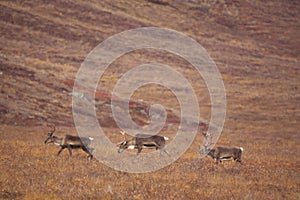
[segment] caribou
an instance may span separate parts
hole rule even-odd
[[[214,149],[211,149],[207,155],[214,159],[216,163],[222,162],[224,160],[228,160],[232,159],[237,162],[241,163],[241,158],[243,150],[243,148],[242,147],[236,148],[238,147],[223,147],[219,146]]]
[[[55,126],[53,126],[52,130],[48,133],[48,137],[47,138],[44,142],[46,144],[53,143],[57,146],[59,146],[62,148],[58,151],[57,155],[61,155],[59,154],[66,148],[68,149],[70,157],[71,155],[72,157],[72,149],[78,149],[80,148],[88,154],[88,158],[91,159],[93,158],[93,154],[92,153],[93,149],[89,147],[88,147],[93,139],[94,138],[88,137],[83,137],[68,135],[66,135],[62,137],[58,137],[53,135],[55,131]]]
[[[203,151],[202,150],[198,153],[202,154],[204,153],[206,154],[215,160],[216,163],[219,163],[225,160],[233,160],[240,163],[243,161],[241,159],[243,150],[245,150],[241,147],[228,147],[220,146],[213,149],[208,148],[212,143],[213,139],[213,135],[210,132],[205,131],[201,132],[205,139],[205,143]]]
[[[163,151],[167,154],[169,155],[168,151],[165,148],[165,143],[168,139],[168,137],[156,135],[138,134],[134,137],[130,139],[126,139],[126,134],[124,131],[120,131],[124,138],[122,142],[118,143],[117,146],[119,146],[118,151],[118,153],[122,153],[125,149],[138,149],[137,154],[138,156],[141,152],[143,148],[154,148],[157,150]]]

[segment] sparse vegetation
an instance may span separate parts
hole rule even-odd
[[[299,54],[300,50],[299,33],[300,5],[299,1],[284,2],[279,0],[263,2],[257,0],[249,1],[203,1],[159,0],[137,1],[110,0],[94,1],[51,1],[47,2],[32,0],[30,1],[1,1],[0,26],[0,177],[0,199],[296,199],[300,199],[300,141],[299,128],[300,114],[299,95],[300,85]],[[72,89],[76,73],[87,54],[97,45],[105,39],[124,30],[147,26],[155,26],[175,29],[197,40],[208,52],[218,66],[223,78],[227,95],[227,114],[223,132],[217,145],[243,146],[242,164],[228,161],[218,165],[209,157],[199,158],[198,152],[203,139],[200,132],[186,153],[172,164],[156,172],[141,174],[130,174],[113,170],[96,159],[89,161],[83,151],[74,151],[72,159],[65,150],[57,157],[58,147],[43,144],[47,131],[46,124],[56,124],[59,137],[68,134],[76,135],[72,114]],[[190,81],[199,100],[201,116],[205,121],[210,121],[210,97],[202,78],[187,61],[180,57],[164,51],[148,49],[135,51],[116,59],[105,72],[99,83],[95,96],[97,115],[108,137],[116,144],[120,139],[116,125],[113,119],[110,106],[112,89],[121,76],[133,67],[150,62],[166,64],[174,68]],[[180,106],[174,94],[164,87],[153,84],[141,87],[133,95],[130,104],[130,113],[136,124],[143,125],[148,124],[147,108],[152,104],[160,103],[166,107],[168,115],[167,123],[161,134],[169,137],[171,142],[178,128],[180,112]],[[201,123],[201,128],[205,128],[205,123]]]
[[[149,198],[160,199],[178,199],[182,198],[193,199],[241,199],[297,199],[299,195],[299,172],[300,161],[299,156],[295,153],[300,151],[300,147],[296,144],[300,137],[295,135],[290,138],[279,138],[268,136],[246,135],[240,135],[240,139],[235,139],[223,137],[233,143],[245,143],[245,149],[243,156],[243,164],[228,161],[217,165],[212,159],[207,157],[201,159],[197,156],[199,137],[186,154],[174,163],[158,171],[144,174],[132,174],[116,171],[96,160],[88,161],[84,152],[80,151],[73,151],[74,156],[70,159],[67,150],[58,157],[56,154],[59,147],[44,145],[43,142],[46,136],[40,127],[27,128],[21,127],[1,126],[1,159],[0,168],[2,172],[0,176],[1,197],[13,197],[29,199],[67,199],[71,198],[88,199],[145,199]],[[75,130],[64,127],[58,127],[62,134],[68,133]],[[19,132],[23,132],[26,137],[19,137]],[[3,134],[2,130],[7,130],[11,134]],[[256,142],[248,143],[249,139]]]

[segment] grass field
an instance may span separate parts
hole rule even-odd
[[[117,0],[87,1],[79,0],[75,2],[64,0],[47,2],[38,0],[24,1],[0,1],[0,193],[0,199],[261,199],[300,199],[300,137],[299,133],[300,109],[300,72],[299,68],[300,48],[299,32],[300,14],[300,3],[296,0],[286,2],[278,0],[268,2],[256,0],[250,1],[220,0],[216,1],[146,0],[129,1]],[[155,172],[139,174],[134,174],[117,171],[108,167],[96,158],[89,162],[84,151],[74,150],[70,159],[67,149],[57,156],[59,148],[53,145],[45,145],[46,134],[49,130],[48,124],[56,124],[56,135],[76,134],[72,111],[72,92],[76,74],[81,64],[92,49],[107,38],[123,31],[130,29],[151,26],[173,29],[192,38],[204,47],[215,62],[220,72],[225,86],[227,103],[225,124],[217,145],[234,146],[243,146],[242,164],[229,161],[217,165],[208,157],[200,158],[198,152],[203,140],[202,131],[211,118],[211,102],[208,90],[202,77],[186,60],[169,52],[152,49],[143,49],[131,52],[114,60],[102,76],[95,94],[95,105],[97,117],[107,136],[116,144],[122,139],[111,111],[111,98],[119,99],[111,93],[122,74],[141,64],[152,62],[168,65],[186,78],[192,86],[198,98],[201,120],[199,132],[190,148],[175,162]],[[179,126],[180,105],[175,95],[165,87],[153,84],[149,84],[140,88],[132,95],[129,106],[131,116],[138,125],[147,125],[149,121],[149,105],[162,104],[166,109],[168,117],[165,125],[159,134],[171,137],[167,144],[172,141]],[[92,95],[92,91],[86,91],[87,95]]]
[[[45,132],[41,127],[33,127],[29,128],[21,127],[1,126],[1,161],[0,168],[2,172],[0,177],[1,183],[1,198],[8,199],[69,199],[73,198],[88,199],[178,199],[186,198],[193,199],[298,199],[300,193],[299,188],[300,180],[296,177],[300,177],[300,160],[299,156],[300,148],[298,144],[300,137],[296,135],[277,137],[248,134],[248,136],[236,134],[229,136],[225,136],[220,139],[220,145],[234,144],[244,144],[243,164],[230,161],[217,165],[209,158],[200,158],[197,154],[199,145],[195,142],[187,152],[176,162],[158,171],[144,174],[133,174],[116,171],[108,167],[96,159],[88,161],[86,154],[79,150],[74,150],[73,157],[69,157],[67,150],[63,151],[59,157],[56,156],[59,148],[52,145],[47,146],[43,142],[46,137]],[[74,132],[74,129],[63,127],[56,127],[63,134]],[[5,135],[4,130],[10,133]],[[21,138],[19,132],[23,133]]]

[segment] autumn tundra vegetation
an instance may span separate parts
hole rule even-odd
[[[33,0],[29,1],[0,1],[0,172],[0,199],[166,199],[300,199],[300,139],[299,130],[300,112],[299,59],[300,45],[299,36],[300,2],[296,0],[284,1],[279,0],[269,1],[214,0],[210,1],[153,0],[125,1],[121,0],[79,1],[46,1]],[[107,138],[114,144],[120,143],[120,130],[113,117],[111,105],[112,99],[121,103],[125,103],[112,91],[122,76],[135,67],[146,63],[161,63],[174,69],[189,81],[198,100],[201,119],[198,132],[189,148],[173,163],[156,171],[147,173],[128,173],[109,168],[102,159],[97,159],[93,144],[97,139],[88,138],[80,140],[72,115],[72,99],[88,99]],[[158,49],[138,49],[116,58],[99,78],[95,91],[82,89],[83,93],[74,93],[73,88],[76,75],[86,57],[98,44],[118,33],[131,29],[150,26],[173,29],[195,40],[205,49],[220,71],[226,91],[226,116],[221,134],[214,147],[207,149],[208,157],[198,154],[206,139],[201,133],[206,130],[211,118],[219,115],[211,116],[211,97],[202,75],[188,61],[173,53]],[[151,120],[149,106],[159,104],[165,108],[166,120],[156,139],[127,139],[131,144],[125,151],[132,152],[137,159],[150,152],[162,151],[162,159],[170,157],[163,151],[173,141],[180,126],[181,116],[180,104],[172,91],[162,85],[146,84],[134,91],[129,102],[129,115],[139,127],[148,126]],[[123,157],[125,152],[117,154],[119,148],[127,147],[125,143],[114,149],[115,154]],[[55,125],[55,134],[53,129],[49,132],[47,125]],[[180,92],[185,92],[184,86],[178,86]],[[89,121],[83,117],[82,121],[89,126]]]

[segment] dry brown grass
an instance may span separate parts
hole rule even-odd
[[[300,118],[299,53],[299,1],[286,2],[279,0],[264,2],[258,0],[246,1],[197,1],[165,0],[160,3],[148,1],[101,0],[81,1],[32,1],[1,1],[0,28],[0,164],[0,199],[273,199],[300,199],[300,149],[299,122]],[[215,165],[210,158],[199,158],[197,153],[202,141],[201,135],[197,136],[192,146],[182,157],[172,164],[156,172],[141,174],[129,174],[113,170],[96,160],[89,162],[83,151],[74,151],[74,156],[70,159],[67,150],[57,157],[58,147],[43,144],[47,129],[43,125],[54,122],[57,126],[57,134],[63,135],[69,133],[76,134],[73,124],[70,91],[80,64],[91,50],[102,41],[116,33],[129,29],[147,26],[154,26],[174,29],[190,36],[203,46],[217,64],[225,83],[227,102],[227,113],[224,129],[218,144],[244,146],[243,165],[227,162],[222,165]],[[121,75],[133,67],[148,62],[155,62],[169,65],[185,76],[191,83],[197,94],[202,118],[209,121],[210,117],[210,99],[201,76],[183,59],[162,51],[140,50],[117,59],[105,73],[99,85],[100,92],[111,90]],[[179,104],[173,94],[165,88],[152,85],[142,88],[132,96],[134,100],[143,98],[146,104],[161,103],[167,108],[172,108],[175,114],[179,114]],[[116,128],[111,116],[108,100],[99,98],[97,114],[109,138],[115,143],[119,140],[112,134]],[[176,129],[176,123],[173,128],[164,130],[164,134],[172,135]],[[137,119],[140,115],[131,109],[131,114]]]
[[[65,150],[60,156],[56,156],[58,147],[43,144],[45,137],[43,127],[19,127],[1,126],[0,139],[0,169],[1,173],[0,178],[1,198],[26,199],[148,199],[272,199],[298,199],[300,194],[299,184],[300,168],[300,148],[297,144],[300,140],[299,136],[293,135],[289,137],[281,136],[277,137],[250,135],[235,134],[235,139],[230,136],[223,135],[219,141],[223,145],[229,144],[225,141],[230,139],[232,144],[244,144],[243,164],[236,163],[230,161],[217,165],[209,158],[199,158],[197,154],[199,146],[199,137],[186,153],[174,163],[158,171],[144,174],[132,174],[116,171],[106,166],[96,159],[88,161],[84,152],[75,150],[72,159]],[[61,134],[74,131],[73,129],[57,127]]]

